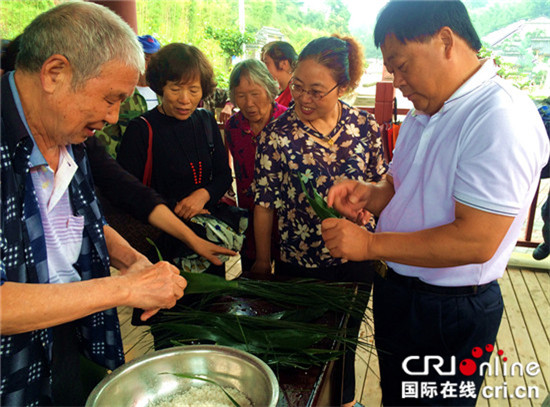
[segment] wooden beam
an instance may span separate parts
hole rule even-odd
[[[91,2],[104,6],[110,9],[120,16],[123,20],[127,22],[137,35],[138,33],[137,15],[136,6],[136,0],[92,0]]]

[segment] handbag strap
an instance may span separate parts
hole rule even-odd
[[[197,108],[198,115],[200,118],[201,124],[205,132],[206,137],[209,148],[210,155],[213,156],[214,148],[213,130],[212,121],[210,113],[207,109],[201,108]]]
[[[153,133],[152,128],[148,120],[144,116],[140,116],[141,119],[145,121],[148,127],[149,136],[148,139],[147,160],[146,161],[143,177],[142,183],[150,188],[151,185],[152,172],[153,158],[152,150],[153,138]]]

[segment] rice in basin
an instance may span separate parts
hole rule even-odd
[[[200,386],[192,387],[186,391],[169,396],[151,403],[148,407],[234,407],[234,405],[228,397],[220,387],[210,384],[206,384]],[[253,405],[245,395],[236,389],[229,387],[224,387],[224,390],[242,407],[253,407]]]

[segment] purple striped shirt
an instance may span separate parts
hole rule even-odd
[[[82,280],[73,265],[78,259],[82,244],[84,221],[83,216],[74,216],[69,199],[68,187],[78,167],[65,147],[61,148],[58,169],[55,174],[49,166],[45,164],[33,167],[30,172],[37,196],[45,237],[47,253],[47,260],[50,283],[65,283]]]

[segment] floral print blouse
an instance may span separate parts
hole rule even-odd
[[[316,214],[305,197],[300,185],[299,174],[307,181],[306,185],[311,196],[312,185],[325,200],[331,186],[343,179],[353,179],[368,182],[379,182],[388,169],[383,158],[383,148],[377,125],[372,115],[341,102],[342,108],[341,116],[332,134],[340,134],[333,144],[327,148],[314,140],[310,135],[323,139],[322,135],[307,126],[298,118],[293,107],[289,108],[278,120],[267,125],[259,137],[256,157],[254,186],[255,190],[255,204],[263,207],[277,209],[280,240],[281,261],[309,268],[337,266],[342,260],[331,257],[321,235],[321,220]],[[365,228],[374,232],[374,218]]]

